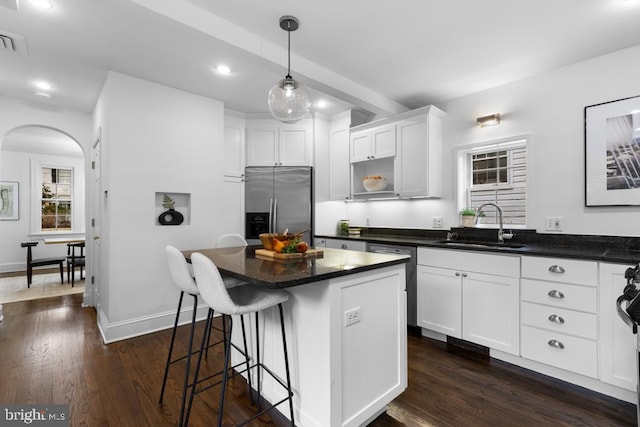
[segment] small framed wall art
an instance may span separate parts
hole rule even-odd
[[[12,182],[0,181],[0,220],[19,220],[19,182]]]
[[[629,206],[640,205],[640,96],[637,96],[585,107],[584,113],[585,121],[585,206]]]

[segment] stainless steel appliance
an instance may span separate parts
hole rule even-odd
[[[411,326],[417,326],[417,251],[416,247],[374,243],[367,243],[366,248],[367,252],[391,254],[404,255],[410,256],[410,261],[406,265],[406,282],[407,304],[407,323]]]
[[[636,403],[637,405],[637,422],[640,427],[640,334],[638,334],[638,326],[640,323],[640,263],[633,268],[628,268],[625,273],[625,277],[627,282],[622,295],[618,297],[616,302],[618,314],[623,321],[630,327],[633,333],[637,335],[636,360],[636,372],[638,372],[638,379]]]
[[[311,230],[313,225],[313,171],[311,167],[247,167],[245,171],[245,237],[249,244],[258,244],[259,233],[280,233],[287,229],[293,234],[305,230]],[[306,231],[301,239],[312,245],[313,231]]]

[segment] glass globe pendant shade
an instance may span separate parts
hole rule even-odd
[[[274,85],[269,92],[268,97],[268,106],[273,116],[278,120],[285,123],[292,124],[305,117],[308,113],[310,109],[310,101],[308,93],[302,84],[301,84],[288,75]]]

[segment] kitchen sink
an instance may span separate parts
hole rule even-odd
[[[522,248],[526,246],[524,244],[512,243],[508,242],[502,243],[497,242],[481,241],[452,240],[441,240],[437,241],[434,241],[435,244],[444,245],[454,247],[466,247],[489,248],[502,248],[509,249]]]

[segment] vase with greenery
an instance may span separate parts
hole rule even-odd
[[[465,227],[473,227],[475,224],[475,220],[476,212],[474,209],[470,208],[463,208],[459,213],[461,216],[462,221],[462,225]]]

